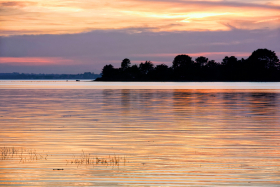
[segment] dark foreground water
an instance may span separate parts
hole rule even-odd
[[[280,95],[280,90],[212,89],[195,90],[191,89],[60,89],[8,89],[1,87],[0,96],[0,185],[7,186],[265,186],[280,186]]]

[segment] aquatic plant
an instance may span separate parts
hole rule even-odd
[[[94,156],[89,153],[85,153],[82,149],[82,153],[79,157],[73,156],[73,159],[66,160],[67,164],[88,165],[98,165],[115,166],[119,166],[120,163],[123,163],[125,166],[126,160],[125,156],[121,157],[114,154],[113,156],[110,155],[106,157],[102,157]]]
[[[0,160],[17,160],[21,163],[22,163],[41,160],[47,160],[47,159],[49,155],[48,153],[41,153],[34,149],[27,149],[16,147],[0,147]],[[67,159],[66,162],[67,164],[86,165],[99,165],[114,166],[118,166],[122,163],[124,166],[126,163],[126,158],[125,156],[113,155],[109,155],[105,157],[95,156],[89,153],[85,153],[82,149],[82,153],[78,156],[73,155],[73,159]]]
[[[19,160],[19,162],[27,162],[41,160],[47,160],[47,157],[50,156],[46,153],[39,153],[34,149],[27,149],[16,147],[0,147],[0,160]]]

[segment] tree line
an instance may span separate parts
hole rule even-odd
[[[115,68],[110,64],[103,67],[101,77],[96,79],[96,81],[280,81],[280,62],[274,51],[266,49],[257,49],[246,59],[238,59],[234,56],[227,56],[219,63],[218,63],[203,56],[194,59],[186,54],[177,55],[174,59],[171,68],[164,64],[155,65],[150,61],[146,61],[139,64],[131,65],[131,61],[126,58],[121,62],[121,68]]]

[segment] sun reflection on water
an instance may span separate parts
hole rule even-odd
[[[107,89],[89,90],[66,90],[50,89],[46,90],[2,89],[0,93],[0,122],[1,126],[0,139],[1,154],[8,151],[8,156],[0,160],[0,185],[31,185],[40,186],[47,185],[62,186],[72,185],[99,186],[161,186],[166,185],[181,186],[279,186],[279,156],[280,152],[279,141],[279,117],[280,93],[276,92],[241,90],[136,90]],[[34,160],[24,162],[20,162],[20,149],[27,160]]]

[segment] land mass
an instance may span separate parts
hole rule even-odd
[[[132,65],[129,59],[125,58],[121,63],[121,68],[115,68],[110,64],[103,67],[100,79],[99,77],[94,81],[280,81],[280,64],[279,59],[276,55],[275,52],[267,49],[257,49],[246,59],[238,59],[234,56],[227,56],[219,63],[202,56],[199,57],[194,60],[189,56],[185,54],[177,55],[174,59],[171,68],[164,64],[161,64],[156,66],[150,61],[143,62],[138,65]]]

